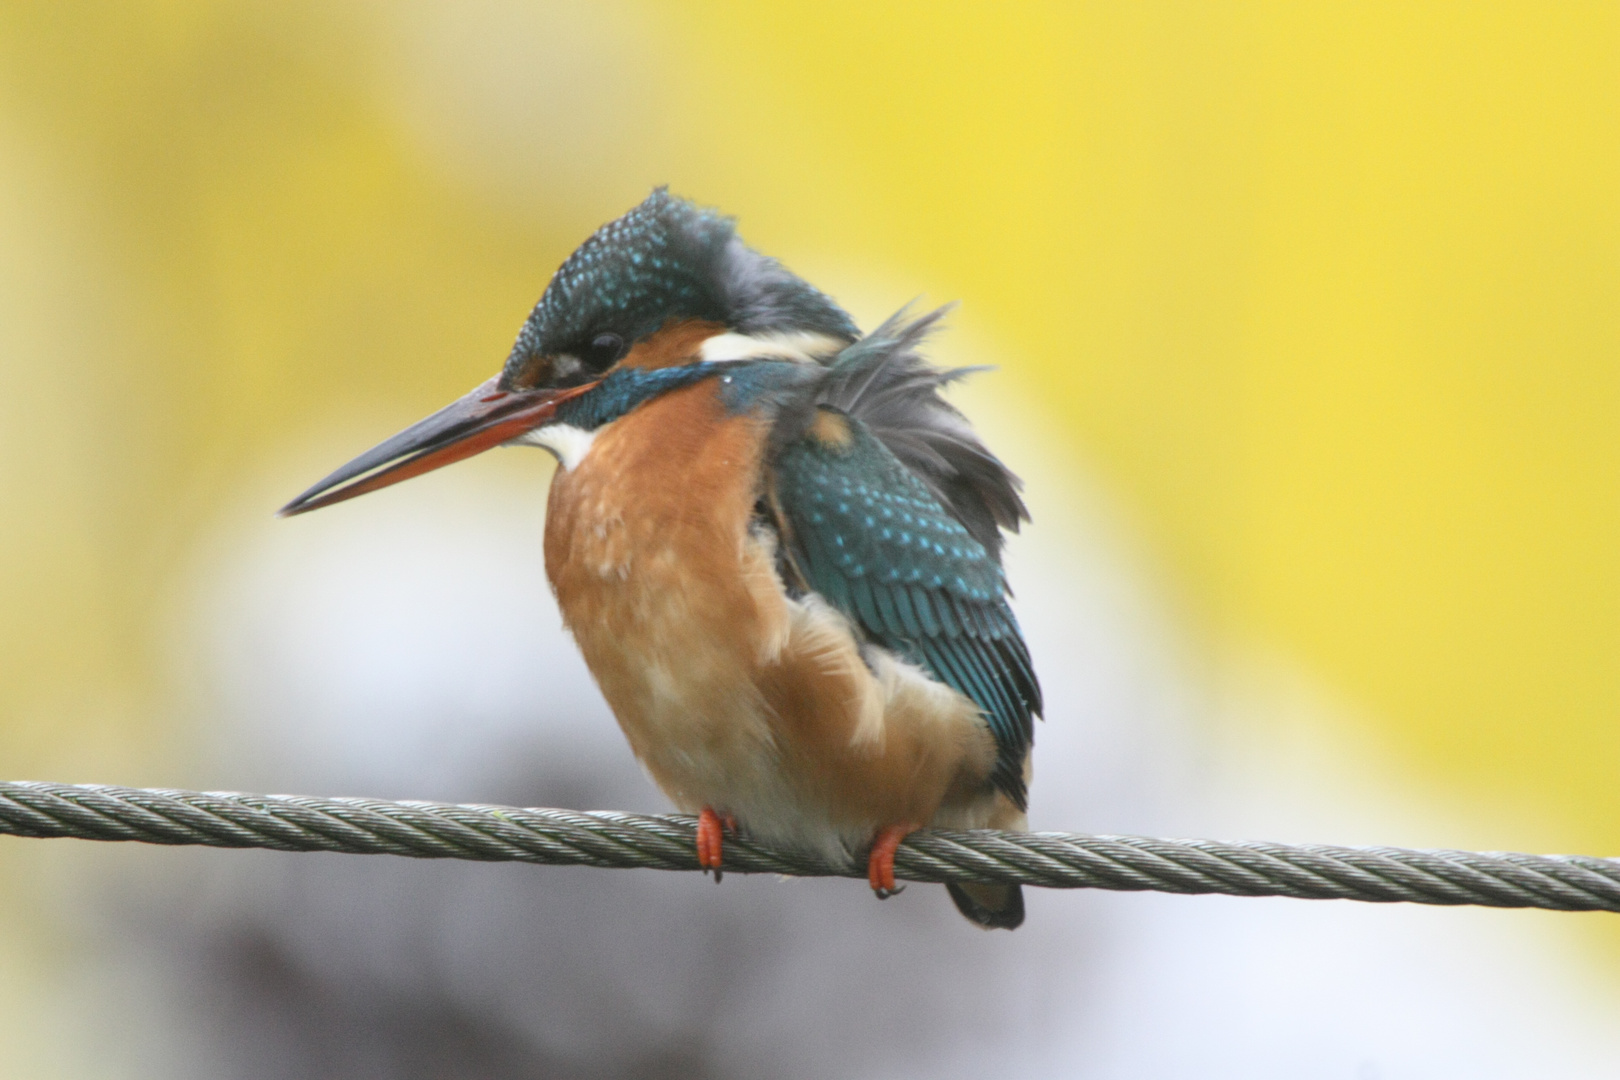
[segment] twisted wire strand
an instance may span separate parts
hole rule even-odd
[[[1047,832],[1040,833],[930,830],[915,832],[900,846],[895,862],[897,878],[920,882],[1018,883],[1054,888],[1084,888],[1547,909],[1620,911],[1620,860],[1599,857],[1170,839]],[[694,817],[680,815],[649,815],[424,802],[148,789],[22,781],[0,783],[0,835],[170,844],[678,870],[697,870]],[[766,847],[744,834],[727,839],[723,852],[727,871],[865,878],[865,866],[809,853]]]

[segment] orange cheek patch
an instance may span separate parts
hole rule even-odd
[[[723,325],[712,321],[692,319],[668,322],[655,333],[637,343],[617,366],[650,369],[670,367],[692,362],[698,359],[703,342],[716,335],[727,332]]]

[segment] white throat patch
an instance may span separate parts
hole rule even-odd
[[[596,433],[566,424],[548,424],[533,429],[511,440],[509,445],[530,445],[542,447],[552,453],[567,472],[576,468],[589,452]]]

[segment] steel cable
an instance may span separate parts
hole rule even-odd
[[[895,862],[897,878],[921,882],[1019,883],[1052,888],[1084,888],[1547,909],[1620,911],[1620,860],[1582,856],[1167,839],[1046,832],[947,831],[930,829],[914,833],[900,846]],[[681,815],[644,815],[426,802],[144,789],[22,781],[0,783],[0,835],[291,850],[696,871],[695,818]],[[726,838],[725,870],[747,873],[865,877],[864,865],[759,844],[744,833]]]

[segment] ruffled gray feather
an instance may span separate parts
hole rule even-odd
[[[963,415],[939,394],[944,387],[983,368],[940,369],[927,362],[917,350],[953,305],[913,318],[906,307],[834,358],[816,394],[815,404],[831,406],[861,421],[940,498],[975,539],[993,555],[1000,555],[1002,528],[1015,533],[1030,516],[1020,494],[1023,484],[980,440]]]

